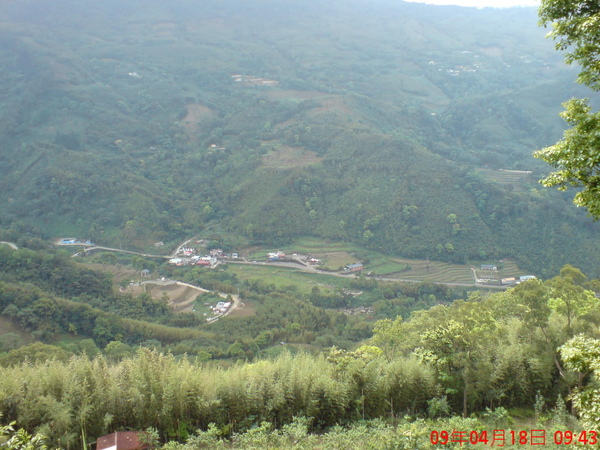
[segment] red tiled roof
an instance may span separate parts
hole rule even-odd
[[[138,436],[140,432],[132,431],[125,431],[121,432],[117,432],[97,438],[96,450],[141,450],[149,448],[147,444],[141,444]]]

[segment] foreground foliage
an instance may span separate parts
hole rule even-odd
[[[600,218],[600,174],[598,170],[600,155],[598,151],[598,139],[600,127],[600,113],[593,112],[588,100],[580,99],[572,99],[563,105],[566,109],[561,115],[572,128],[565,131],[563,139],[554,145],[536,152],[535,156],[545,161],[557,169],[541,182],[546,186],[550,186],[565,190],[569,187],[579,188],[575,196],[574,203],[587,209],[590,215],[597,219]],[[588,2],[553,0],[543,0],[539,12],[541,24],[553,27],[549,34],[556,42],[556,49],[567,51],[565,59],[568,64],[577,63],[580,68],[578,81],[596,91],[600,91],[600,68],[598,63],[600,59],[599,35],[600,25],[600,7],[595,2]]]
[[[477,293],[468,299],[413,313],[410,318],[378,321],[370,344],[351,351],[332,348],[327,355],[281,353],[277,358],[234,364],[226,368],[215,362],[202,364],[144,348],[116,363],[105,356],[82,356],[12,365],[0,369],[0,413],[29,430],[46,434],[52,443],[63,446],[76,441],[82,432],[87,436],[99,436],[115,430],[156,428],[162,441],[173,439],[183,443],[200,428],[199,440],[212,437],[240,440],[272,434],[268,430],[286,430],[298,417],[305,417],[307,430],[320,433],[334,426],[350,426],[364,420],[381,419],[395,423],[405,416],[440,419],[455,414],[504,416],[507,408],[534,409],[538,418],[558,414],[563,421],[570,420],[564,402],[573,398],[589,430],[595,430],[594,404],[585,399],[596,394],[593,383],[586,387],[589,374],[595,370],[596,347],[567,342],[578,334],[590,339],[597,338],[599,300],[587,289],[596,285],[576,268],[565,266],[560,275],[548,281],[530,280],[511,290],[484,297]],[[581,355],[567,348],[588,349]],[[557,349],[565,344],[562,355]],[[383,435],[396,431],[385,429]]]
[[[322,357],[284,355],[275,360],[233,366],[227,370],[209,366],[200,366],[149,350],[140,350],[136,356],[111,367],[103,356],[90,361],[87,357],[72,358],[68,363],[50,361],[43,364],[26,365],[3,369],[0,384],[0,408],[6,418],[16,420],[27,429],[35,429],[51,437],[55,443],[64,445],[73,441],[83,429],[87,436],[99,436],[116,429],[144,429],[151,426],[159,430],[162,436],[185,439],[190,431],[200,428],[206,429],[210,423],[216,424],[225,436],[264,421],[277,428],[292,422],[294,416],[306,415],[311,418],[311,429],[316,430],[365,417],[394,416],[425,409],[428,400],[438,393],[432,370],[411,360],[366,362],[362,359],[353,361],[342,370],[339,364],[333,364]]]

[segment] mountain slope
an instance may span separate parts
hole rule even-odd
[[[275,244],[308,234],[353,241],[406,256],[456,260],[515,257],[537,273],[551,273],[567,262],[587,268],[597,267],[596,226],[561,195],[541,189],[536,182],[547,168],[532,159],[531,152],[558,139],[563,125],[558,117],[560,102],[573,95],[585,95],[537,25],[534,9],[495,10],[429,6],[386,1],[279,2],[264,0],[249,4],[234,0],[202,5],[182,0],[165,5],[159,2],[44,2],[33,0],[10,3],[0,14],[1,79],[7,88],[0,96],[0,174],[0,224],[30,224],[46,235],[75,234],[135,247],[192,233],[216,223],[253,241]],[[497,169],[515,169],[535,172],[503,179]]]

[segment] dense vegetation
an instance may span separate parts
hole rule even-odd
[[[530,158],[530,151],[554,141],[563,127],[550,113],[578,89],[565,81],[573,77],[543,40],[532,9],[498,11],[439,8],[382,0],[320,3],[228,0],[207,5],[181,0],[172,3],[62,0],[47,6],[38,0],[7,3],[0,12],[0,75],[6,88],[0,96],[0,240],[19,245],[0,245],[0,417],[0,447],[41,449],[42,434],[51,447],[84,448],[102,434],[125,429],[146,430],[144,437],[169,450],[204,448],[483,448],[502,432],[520,442],[501,441],[509,448],[533,444],[533,430],[543,430],[547,448],[574,429],[579,445],[597,445],[600,365],[600,283],[567,262],[576,263],[598,277],[597,225],[569,206],[568,198],[534,184],[544,167]],[[173,242],[199,234],[229,251],[252,244],[284,245],[307,234],[406,257],[465,262],[511,257],[541,277],[496,294],[457,292],[429,282],[406,285],[357,275],[329,285],[315,281],[301,289],[239,276],[225,264],[215,269],[175,267],[129,255],[104,254],[86,259],[112,265],[102,273],[39,239],[73,234],[117,247],[150,249],[155,241]],[[120,263],[213,290],[204,299],[236,298],[250,305],[245,313],[208,324],[200,313],[177,313],[161,298],[119,291],[110,273]],[[442,444],[433,443],[435,430],[468,436]],[[552,9],[565,3],[551,0],[543,20],[553,18]],[[568,36],[577,19],[554,32]],[[589,63],[583,70],[584,81],[594,80]],[[565,136],[578,139],[586,130],[579,127]]]
[[[201,5],[183,1],[167,6],[160,2],[75,2],[66,0],[48,5],[33,0],[9,3],[0,11],[1,75],[5,89],[1,99],[0,224],[19,232],[50,237],[72,235],[130,249],[189,236],[208,227],[229,230],[238,236],[236,243],[282,244],[304,234],[344,240],[403,256],[455,261],[516,257],[529,272],[553,275],[567,262],[593,272],[598,266],[597,226],[570,205],[567,197],[540,188],[537,182],[545,168],[531,157],[531,151],[553,142],[564,128],[558,116],[561,101],[579,92],[572,71],[567,70],[537,27],[534,9],[479,10],[450,7],[439,8],[399,2],[281,2],[267,0],[249,5],[235,0]],[[497,169],[533,170],[534,174],[511,174]],[[264,86],[252,76],[279,83]]]
[[[265,352],[278,352],[280,342],[302,345],[313,345],[317,348],[336,346],[348,349],[370,336],[374,320],[409,315],[411,311],[453,300],[456,295],[446,287],[427,283],[405,285],[398,283],[381,283],[362,277],[351,281],[351,286],[365,291],[360,300],[344,291],[315,287],[307,294],[300,294],[290,287],[279,288],[257,280],[241,281],[224,266],[218,270],[194,268],[182,270],[164,266],[159,267],[163,274],[198,286],[209,287],[215,292],[226,294],[237,293],[243,301],[255,305],[256,312],[248,317],[229,318],[207,326],[203,317],[193,313],[174,313],[164,298],[153,298],[147,293],[137,295],[117,292],[109,275],[77,263],[65,253],[47,248],[23,248],[14,250],[7,246],[0,246],[0,311],[12,324],[29,333],[36,339],[49,343],[63,342],[62,347],[69,352],[95,354],[116,340],[120,345],[110,347],[117,356],[132,353],[138,344],[179,354],[195,355],[201,358],[227,358],[248,359]],[[372,313],[367,316],[348,316],[332,309],[371,305]],[[0,338],[0,350],[8,351],[24,344],[23,340],[11,333]],[[31,247],[42,246],[38,239],[22,242]],[[207,295],[203,302],[210,301]]]
[[[383,419],[398,423],[399,431],[422,419],[453,416],[475,417],[463,426],[486,427],[485,417],[505,421],[505,428],[512,426],[508,411],[531,411],[544,427],[579,426],[567,412],[571,398],[586,385],[591,368],[578,362],[581,349],[586,349],[597,338],[599,301],[589,288],[597,288],[597,281],[590,281],[579,270],[566,265],[559,276],[545,282],[533,279],[509,291],[484,297],[476,293],[468,299],[413,313],[408,319],[387,319],[377,322],[371,342],[351,352],[334,348],[322,355],[284,352],[277,357],[226,367],[207,362],[203,363],[142,348],[130,356],[114,352],[120,342],[109,343],[104,356],[85,353],[72,358],[52,347],[38,349],[35,344],[8,353],[0,373],[0,411],[6,420],[15,420],[28,430],[41,432],[61,446],[74,445],[84,436],[97,436],[115,429],[155,429],[161,439],[185,440],[227,438],[239,433],[280,428],[285,435],[294,422],[303,432],[325,430],[335,425],[350,425],[362,420]],[[590,341],[572,344],[565,358],[557,350],[574,336]],[[19,364],[19,360],[27,356],[38,363]],[[426,444],[429,435],[422,431],[416,436]],[[390,428],[391,438],[408,444]],[[446,422],[427,422],[429,427],[441,427]],[[578,402],[584,412],[586,398]],[[196,429],[204,430],[199,435],[192,436]],[[595,427],[589,419],[585,426]]]

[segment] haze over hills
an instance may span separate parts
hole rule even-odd
[[[534,8],[496,10],[432,6],[388,0],[285,0],[159,1],[21,0],[1,3],[0,14],[0,376],[0,441],[44,443],[50,448],[85,448],[125,436],[165,449],[230,448],[452,448],[498,446],[597,444],[598,397],[600,277],[598,225],[571,204],[571,195],[545,189],[537,182],[550,170],[531,153],[559,140],[565,127],[559,116],[563,100],[590,94],[575,82],[578,70],[567,66],[538,27]]]
[[[8,3],[0,10],[1,104],[0,189],[0,225],[53,237],[70,234],[106,243],[143,247],[153,242],[193,235],[209,226],[239,235],[242,241],[278,245],[305,234],[345,240],[404,256],[455,261],[517,258],[524,267],[538,274],[554,274],[564,263],[573,263],[597,277],[598,257],[597,226],[564,195],[545,190],[536,182],[548,168],[531,156],[533,150],[552,144],[562,135],[561,103],[570,97],[588,95],[537,26],[536,9],[481,10],[386,1],[258,1],[249,3],[231,0],[210,4],[180,0],[173,2],[61,1],[50,4],[33,0]]]

